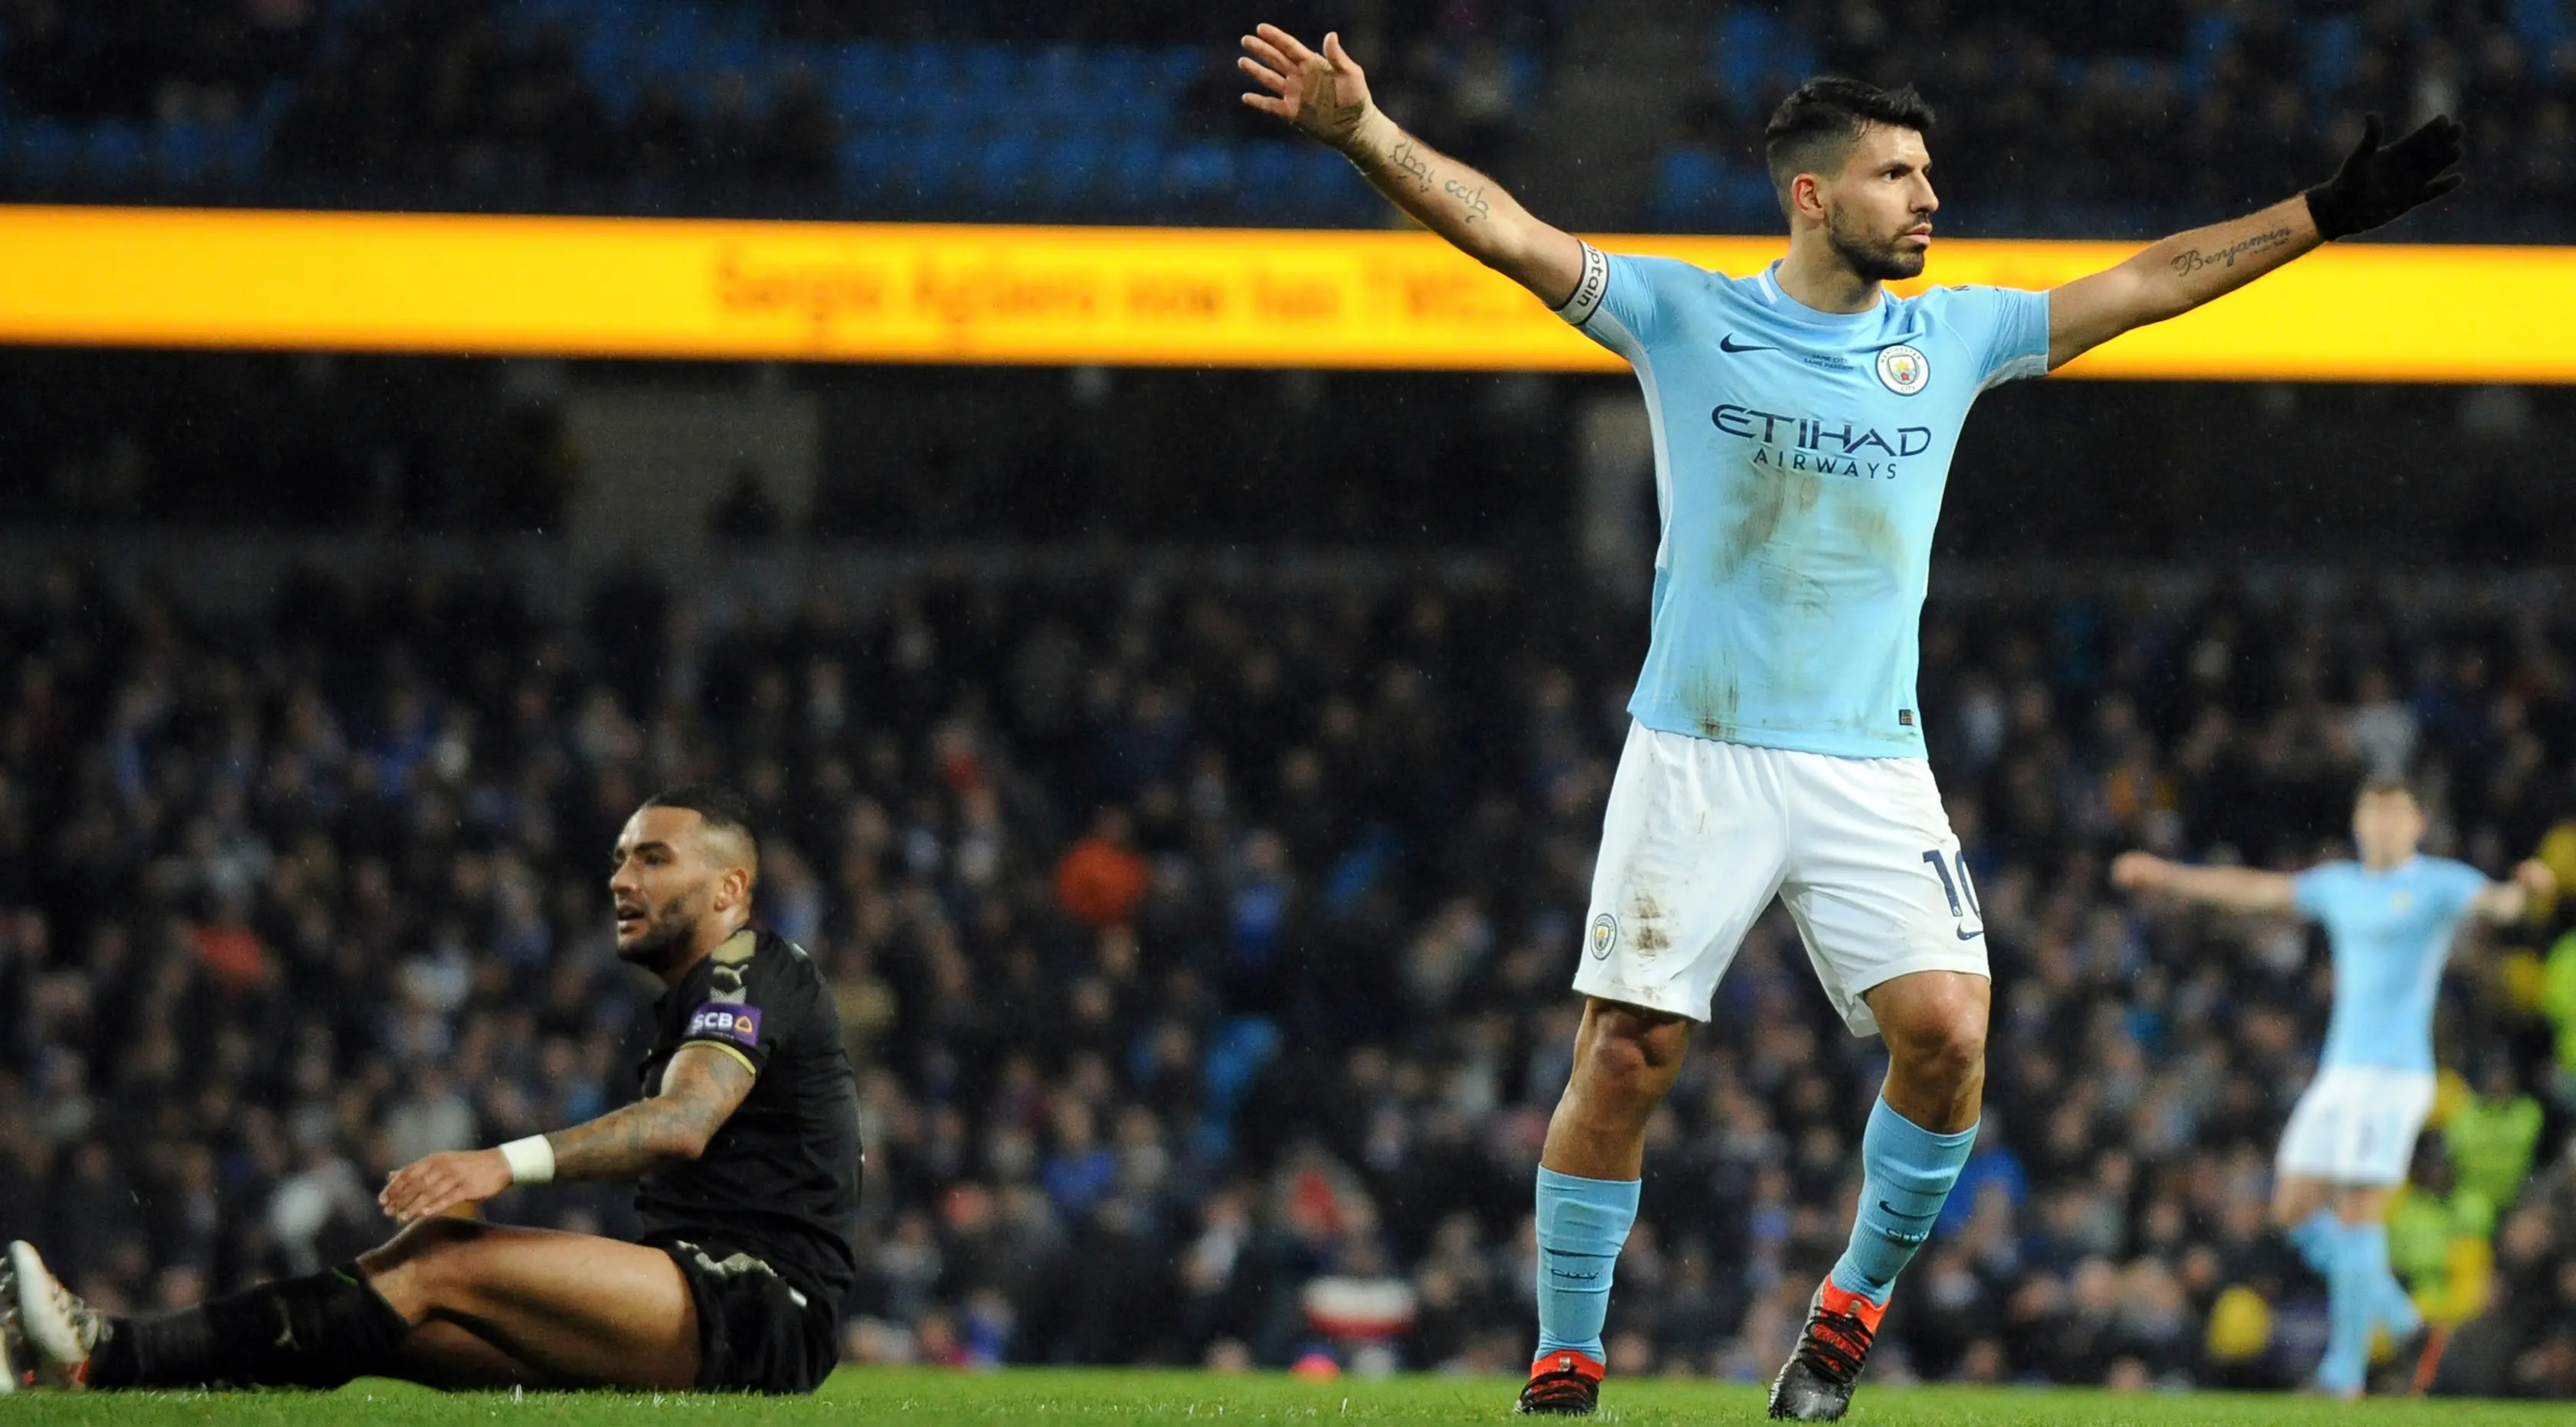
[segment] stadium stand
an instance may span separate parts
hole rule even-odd
[[[607,949],[602,853],[629,807],[659,783],[716,774],[749,789],[770,827],[764,915],[830,969],[861,1070],[871,1176],[852,1354],[923,1361],[1290,1361],[1315,1344],[1300,1288],[1323,1276],[1408,1283],[1419,1312],[1378,1360],[1510,1372],[1528,1351],[1528,1164],[1565,1068],[1574,1003],[1564,989],[1637,629],[1479,563],[1073,560],[945,574],[852,553],[833,579],[517,578],[505,549],[466,542],[320,567],[288,559],[256,602],[39,562],[0,585],[0,1004],[24,1009],[0,1036],[0,1232],[34,1237],[102,1305],[182,1302],[249,1277],[325,1263],[380,1235],[371,1188],[395,1162],[585,1117],[626,1093],[639,993]],[[2295,864],[2335,840],[2353,781],[2375,766],[2416,766],[2434,791],[2438,846],[2493,870],[2551,838],[2576,766],[2576,631],[2550,578],[2161,571],[1995,578],[1945,570],[1927,621],[1924,707],[1995,945],[1999,984],[1987,1139],[1890,1324],[1874,1374],[2057,1382],[2289,1384],[2324,1333],[2319,1289],[2261,1223],[2270,1146],[2323,1026],[2322,960],[2301,935],[2207,919],[2143,918],[2104,890],[2103,855],[2128,844]],[[1655,1123],[1644,1214],[1622,1266],[1613,1370],[1755,1376],[1777,1364],[1839,1231],[1877,1047],[1838,1032],[1776,913],[1750,939],[1684,1085]],[[2401,1208],[2400,1265],[2462,1333],[2457,1373],[2493,1392],[2576,1392],[2576,1163],[2560,1155],[2576,1086],[2556,1065],[2550,972],[2516,937],[2460,961],[2440,1021],[2452,1139]],[[502,1219],[620,1228],[621,1196],[558,1185],[495,1202]]]
[[[1355,174],[1236,105],[1231,45],[1238,22],[1188,5],[902,6],[827,0],[731,5],[695,0],[239,0],[231,5],[5,0],[0,18],[0,197],[589,212],[1377,226],[1387,217]],[[2563,241],[2576,188],[2576,48],[2562,0],[2093,7],[1854,0],[1847,4],[1674,5],[1675,52],[1703,56],[1655,79],[1672,90],[1644,111],[1671,128],[1636,211],[1603,216],[1621,226],[1767,232],[1778,225],[1759,165],[1761,119],[1785,89],[1818,67],[1921,84],[1948,116],[1938,151],[1946,183],[1974,199],[1943,220],[1956,231],[2097,236],[2163,229],[2315,181],[2348,144],[2359,114],[2461,113],[2473,127],[2479,222],[2426,229],[2489,240]],[[1578,124],[1550,89],[1594,0],[1413,0],[1376,6],[1371,31],[1351,33],[1389,110],[1443,148],[1504,170],[1535,129]],[[1271,18],[1299,22],[1310,6],[1283,4]]]

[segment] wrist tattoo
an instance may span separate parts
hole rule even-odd
[[[2291,239],[2293,230],[2283,227],[2247,237],[2224,247],[2186,251],[2171,260],[2171,266],[2176,275],[2189,275],[2211,266],[2232,267],[2239,256],[2278,247]]]

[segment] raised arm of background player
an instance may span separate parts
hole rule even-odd
[[[2333,239],[2376,228],[2449,193],[2464,180],[2451,170],[2462,158],[2464,129],[2448,116],[2437,116],[2394,144],[2382,148],[2380,118],[2370,115],[2360,142],[2329,181],[2246,217],[2171,236],[2112,268],[2050,290],[2050,368],[2127,331],[2171,318],[2226,294]]]
[[[1269,93],[1245,93],[1244,103],[1280,118],[1345,155],[1375,188],[1399,208],[1472,257],[1521,284],[1552,309],[1566,305],[1582,277],[1584,262],[1578,239],[1534,217],[1487,175],[1433,150],[1405,132],[1371,102],[1362,68],[1340,46],[1337,34],[1327,33],[1320,55],[1275,25],[1263,24],[1241,42],[1247,53],[1238,66]]]
[[[751,1090],[756,1076],[738,1055],[713,1044],[686,1043],[669,1060],[658,1094],[615,1109],[593,1120],[546,1135],[554,1156],[553,1178],[560,1180],[635,1180],[666,1167],[695,1160]],[[433,1153],[395,1172],[379,1196],[380,1208],[405,1225],[487,1199],[514,1185],[513,1169],[501,1149]]]
[[[2289,913],[2295,910],[2294,875],[2239,867],[2215,867],[2180,864],[2138,850],[2117,856],[2110,869],[2112,884],[2125,890],[2166,894],[2235,911]],[[2469,905],[2472,914],[2493,924],[2521,921],[2534,899],[2546,899],[2555,892],[2556,880],[2546,863],[2528,859],[2515,867],[2509,881],[2488,883]]]

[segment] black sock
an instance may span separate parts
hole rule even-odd
[[[92,1353],[88,1382],[93,1388],[205,1386],[209,1385],[334,1387],[388,1367],[411,1325],[370,1286],[354,1262],[327,1271],[264,1285],[149,1319],[112,1319]]]

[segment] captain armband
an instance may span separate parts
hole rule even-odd
[[[1587,242],[1582,242],[1581,247],[1583,261],[1580,279],[1570,298],[1555,310],[1557,315],[1571,325],[1580,328],[1586,325],[1599,308],[1606,293],[1608,274],[1607,257]]]

